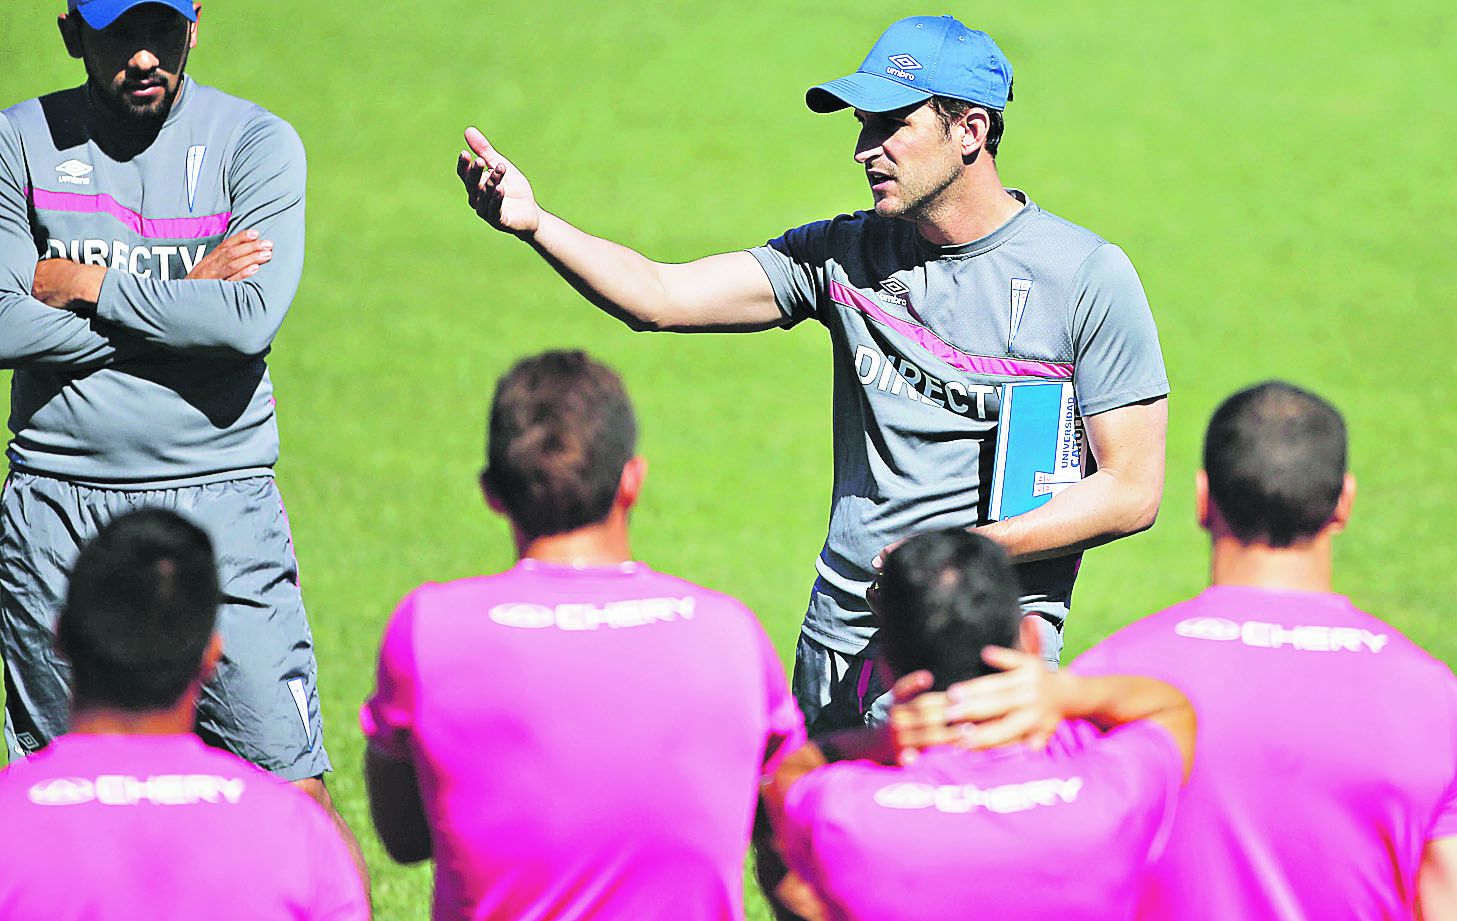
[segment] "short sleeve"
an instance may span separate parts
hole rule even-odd
[[[1074,383],[1082,415],[1087,416],[1169,394],[1169,387],[1157,331],[1142,284],[1132,264],[1119,247],[1105,243],[1091,253],[1075,275],[1072,328],[1075,370]]]
[[[402,759],[410,757],[409,742],[414,723],[417,676],[413,639],[417,593],[412,593],[403,600],[392,616],[383,636],[377,672],[376,690],[361,709],[360,722],[364,735],[371,745],[386,754]]]
[[[766,717],[766,736],[763,774],[765,778],[772,777],[782,759],[803,745],[806,740],[806,730],[803,717],[789,690],[783,667],[767,635],[755,623],[754,630],[759,648],[765,687]]]
[[[1183,778],[1183,757],[1172,735],[1160,725],[1147,720],[1138,720],[1105,733],[1094,743],[1099,754],[1113,762],[1114,774],[1128,784],[1130,789],[1125,803],[1130,822],[1127,827],[1143,830],[1148,840],[1147,863],[1155,862],[1162,854],[1167,844],[1175,816]]]
[[[784,316],[783,327],[788,328],[806,319],[818,316],[818,306],[822,301],[826,286],[827,240],[832,221],[820,221],[793,229],[759,247],[749,250],[764,270],[770,281],[779,307]]]
[[[1453,765],[1454,776],[1444,791],[1441,799],[1437,804],[1432,826],[1428,836],[1428,841],[1457,836],[1457,764]],[[1448,671],[1444,678],[1443,696],[1450,729],[1457,738],[1457,682]]]

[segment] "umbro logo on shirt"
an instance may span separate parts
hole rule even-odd
[[[904,309],[910,310],[909,288],[902,282],[893,277],[880,281],[878,285],[880,290],[876,292],[881,299],[894,304]]]
[[[67,160],[56,166],[58,182],[82,185],[90,184],[89,174],[93,171],[94,166],[74,158]]]

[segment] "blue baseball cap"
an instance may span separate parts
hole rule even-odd
[[[195,22],[197,17],[191,0],[68,0],[68,10],[80,13],[86,24],[95,30],[103,30],[112,24],[115,20],[134,7],[149,3],[160,5],[175,10],[190,21]]]
[[[950,15],[913,17],[894,22],[881,36],[856,73],[815,86],[806,92],[806,105],[815,112],[826,113],[850,107],[869,112],[886,112],[923,102],[936,95],[955,98],[1000,111],[1012,97],[1012,65],[987,33],[969,29]]]

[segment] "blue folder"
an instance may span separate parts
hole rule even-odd
[[[990,500],[990,520],[1000,520],[1018,515],[1045,504],[1054,495],[1082,478],[1084,467],[1084,441],[1072,382],[1017,382],[1002,385],[999,419]]]

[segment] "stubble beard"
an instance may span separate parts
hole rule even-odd
[[[960,172],[959,168],[949,169],[942,175],[929,182],[925,190],[909,189],[902,185],[900,174],[896,178],[896,183],[902,193],[902,202],[887,209],[882,209],[885,199],[875,202],[875,212],[882,216],[919,224],[932,220],[940,209],[943,193],[959,178]]]

